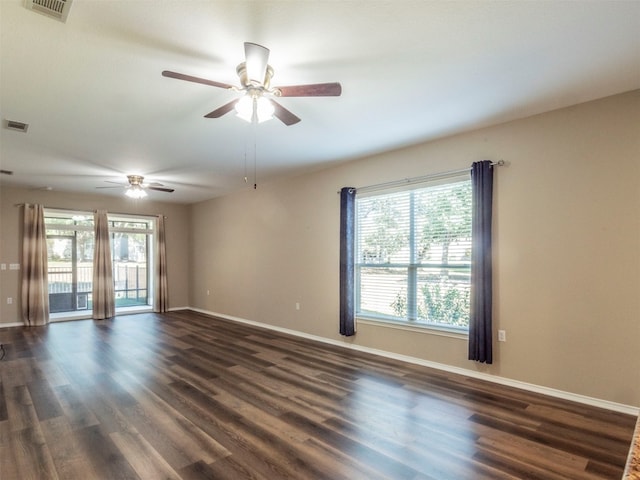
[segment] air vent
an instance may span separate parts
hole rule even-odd
[[[5,127],[8,129],[17,131],[22,132],[27,132],[29,125],[25,123],[19,122],[18,121],[6,120],[5,123]]]
[[[29,9],[53,18],[62,22],[66,22],[67,17],[71,6],[72,0],[26,0],[25,6]]]

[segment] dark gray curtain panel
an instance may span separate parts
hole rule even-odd
[[[154,312],[162,313],[168,311],[168,279],[167,268],[166,249],[165,218],[163,214],[156,217],[156,238],[155,261],[155,286],[153,304],[153,308]]]
[[[354,297],[355,289],[355,195],[355,188],[346,187],[341,189],[340,196],[340,334],[346,336],[351,336],[355,334],[355,301]]]
[[[488,364],[492,364],[492,237],[491,227],[492,223],[493,169],[491,161],[486,160],[473,163],[471,171],[472,187],[472,247],[471,270],[471,295],[469,337],[469,359]]]

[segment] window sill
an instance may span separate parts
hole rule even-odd
[[[141,306],[118,307],[116,309],[116,316],[121,315],[140,313],[146,313],[153,312],[152,306],[148,305],[139,305]]]
[[[357,317],[357,322],[363,324],[377,326],[394,329],[410,331],[420,333],[459,339],[464,340],[468,340],[468,332],[455,329],[449,329],[445,327],[436,327],[429,325],[395,321],[391,320],[377,319],[362,317]]]
[[[50,313],[50,322],[61,322],[73,320],[90,319],[92,314],[90,310],[81,310],[77,311],[73,311],[56,313]]]

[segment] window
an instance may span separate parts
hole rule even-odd
[[[389,191],[366,196],[359,194],[356,198],[356,314],[360,318],[377,319],[431,327],[467,331],[469,322],[471,247],[471,182],[469,176],[465,176],[402,190]]]
[[[68,211],[45,209],[45,226],[47,233],[49,300],[51,313],[72,312],[92,309],[93,253],[94,249],[94,216],[93,212]],[[152,254],[154,219],[109,214],[109,225],[116,308],[152,305]]]

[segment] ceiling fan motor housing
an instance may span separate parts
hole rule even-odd
[[[248,78],[246,66],[246,61],[237,66],[236,71],[240,79],[241,85],[246,88],[249,87],[262,87],[266,91],[268,91],[270,87],[270,81],[273,76],[274,72],[273,68],[269,65],[267,65],[264,78],[261,82],[257,82]]]
[[[127,177],[129,182],[131,186],[138,185],[136,186],[141,186],[145,177],[138,175],[128,175]]]

